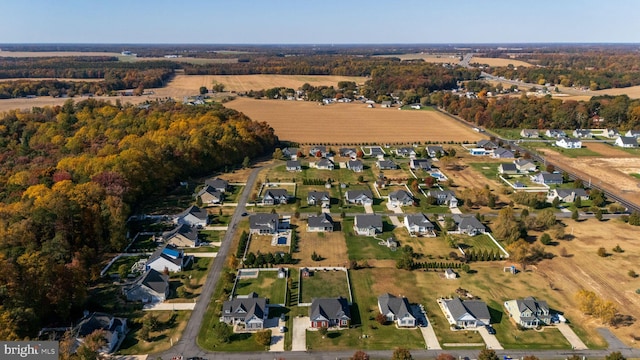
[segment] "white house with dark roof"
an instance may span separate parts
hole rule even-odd
[[[389,160],[379,160],[376,162],[376,166],[381,170],[393,170],[397,169],[397,166],[393,161]]]
[[[504,174],[509,175],[518,174],[519,172],[515,164],[511,163],[503,163],[498,166],[498,171],[500,174]]]
[[[123,289],[123,292],[128,301],[139,301],[143,303],[157,303],[165,301],[168,298],[170,290],[169,281],[169,276],[162,273],[154,269],[148,269],[131,285]]]
[[[454,192],[450,190],[427,190],[427,196],[435,198],[437,205],[447,205],[450,207],[457,207],[458,201],[456,197]]]
[[[164,273],[165,269],[171,272],[176,272],[183,271],[193,260],[193,256],[185,255],[183,250],[181,250],[170,244],[166,244],[159,248],[153,253],[151,255],[147,261],[145,266],[145,270],[152,269]]]
[[[334,232],[334,224],[332,219],[330,215],[326,213],[322,213],[319,215],[313,215],[308,217],[307,222],[307,232]]]
[[[625,134],[625,136],[630,137],[636,137],[636,138],[640,137],[640,130],[628,130]]]
[[[410,168],[414,170],[427,170],[425,171],[431,170],[431,160],[429,159],[416,159],[414,158],[410,160]]]
[[[270,189],[265,190],[262,201],[263,205],[268,205],[287,204],[290,198],[290,196],[287,190],[280,188]]]
[[[617,146],[625,148],[634,148],[638,146],[638,142],[636,137],[620,136],[615,140],[614,145]]]
[[[250,216],[249,219],[249,229],[250,233],[255,234],[274,234],[278,232],[279,226],[279,218],[278,214],[264,213],[258,213]]]
[[[569,203],[573,203],[578,197],[583,201],[590,199],[587,193],[584,189],[580,188],[563,189],[557,188],[559,189],[551,189],[547,195],[547,201],[552,203],[554,199],[558,197],[561,202]]]
[[[298,154],[300,151],[300,149],[299,148],[287,147],[283,149],[282,148],[282,152],[285,157],[292,160],[298,160]]]
[[[383,225],[381,216],[376,214],[356,214],[354,221],[354,231],[359,235],[373,236],[383,231]]]
[[[545,136],[552,138],[557,138],[566,137],[567,135],[565,131],[564,130],[554,129],[549,129],[545,131]]]
[[[200,209],[197,205],[192,205],[186,210],[179,214],[175,215],[174,220],[175,224],[186,224],[190,226],[194,226],[205,227],[208,223],[208,212],[204,209]]]
[[[340,156],[343,157],[348,157],[354,159],[357,157],[357,149],[353,148],[340,148],[339,151]]]
[[[335,166],[335,164],[330,160],[326,158],[322,158],[315,163],[315,167],[318,169],[323,170],[334,170]]]
[[[249,295],[241,297],[239,296],[231,300],[224,302],[222,308],[222,321],[230,325],[242,324],[245,330],[262,330],[267,319],[269,310],[267,298],[258,297],[258,294],[254,293],[250,293]]]
[[[338,298],[317,298],[313,300],[309,309],[309,315],[311,324],[311,328],[349,327],[351,319],[350,308],[348,301],[344,298],[340,297]]]
[[[452,325],[455,325],[461,328],[475,328],[484,326],[490,324],[490,314],[487,306],[485,302],[477,300],[462,300],[458,297],[453,299],[442,299],[442,307],[446,317]]]
[[[416,327],[416,319],[411,310],[411,307],[406,297],[397,297],[388,293],[378,296],[378,306],[380,313],[386,317],[387,321],[391,322],[395,322],[398,327]]]
[[[497,147],[493,152],[492,157],[495,158],[514,158],[515,156],[513,152],[511,150],[500,147]]]
[[[205,185],[211,186],[212,188],[223,193],[229,190],[229,185],[228,181],[219,178],[215,178],[213,179],[209,179],[205,181]]]
[[[410,147],[400,147],[402,148],[397,148],[395,151],[398,156],[407,157],[415,157],[416,155],[414,148]]]
[[[410,193],[405,190],[400,189],[396,191],[389,193],[389,204],[394,207],[401,206],[408,206],[413,205],[414,201],[413,197]]]
[[[197,228],[190,226],[186,224],[181,224],[175,228],[170,231],[164,232],[162,236],[165,243],[170,244],[177,247],[197,247],[200,245]]]
[[[320,205],[323,207],[328,208],[330,205],[330,196],[328,192],[320,191],[309,191],[307,198],[307,204],[313,206]]]
[[[197,194],[196,192],[196,197],[200,198],[202,204],[221,204],[224,199],[224,193],[215,188],[210,185],[205,184],[205,185]]]
[[[486,233],[486,228],[474,215],[468,214],[453,214],[451,217],[455,224],[456,228],[455,233],[466,234],[472,236]]]
[[[72,331],[77,343],[79,344],[84,342],[84,338],[98,330],[103,331],[103,336],[105,341],[105,345],[97,351],[101,353],[112,353],[116,351],[125,337],[128,330],[127,327],[127,319],[116,317],[107,313],[93,312],[83,317],[73,329]]]
[[[345,192],[345,198],[348,203],[353,204],[360,205],[364,205],[373,204],[373,196],[372,192],[368,189],[361,190],[349,190]]]
[[[430,146],[426,146],[426,151],[429,157],[434,158],[438,157],[439,156],[444,156],[447,154],[443,147],[439,145],[428,145]]]
[[[361,172],[364,170],[364,166],[361,160],[351,160],[346,163],[348,169],[353,171],[356,172]]]
[[[302,171],[302,166],[299,160],[289,160],[287,161],[286,162],[286,170],[289,171],[294,172],[298,172]]]
[[[605,136],[609,138],[616,138],[620,136],[619,130],[611,128],[609,129],[605,129],[604,133],[604,137]]]
[[[555,173],[541,172],[531,177],[532,182],[533,182],[546,185],[558,185],[563,183],[563,179],[562,174]]]
[[[407,214],[404,218],[403,222],[408,231],[411,236],[421,236],[436,237],[434,224],[430,222],[425,214],[421,213],[415,214]]]
[[[592,130],[584,129],[577,129],[573,131],[573,137],[578,138],[582,138],[589,139],[593,138],[593,133],[590,131]]]
[[[327,157],[329,154],[327,150],[326,146],[314,146],[310,149],[309,154],[310,156],[317,157]]]
[[[482,148],[486,150],[493,150],[498,148],[499,146],[498,144],[493,141],[485,139],[483,139],[478,141],[477,140],[476,146],[477,144],[477,148]]]
[[[556,146],[561,147],[567,149],[577,149],[582,147],[582,142],[578,139],[574,139],[564,138],[565,137],[561,138],[555,142]]]
[[[539,326],[548,325],[551,323],[551,318],[550,309],[546,301],[540,301],[533,297],[530,296],[523,299],[515,299],[504,302],[504,306],[510,318],[514,320],[516,324],[526,328],[535,328]]]

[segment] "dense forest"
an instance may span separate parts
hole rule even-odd
[[[565,86],[586,87],[592,90],[612,88],[619,88],[640,85],[640,58],[637,53],[603,51],[599,52],[592,51],[579,53],[555,53],[527,54],[519,56],[518,59],[532,63],[534,67],[497,67],[488,69],[487,72],[497,76],[503,76],[509,79],[520,79],[525,82],[536,83],[542,85],[548,83]]]
[[[172,103],[156,104],[149,107],[117,106],[91,99],[76,103],[70,100],[61,107],[34,108],[31,112],[14,111],[0,115],[0,318],[3,325],[0,329],[0,338],[5,340],[34,336],[41,326],[55,322],[68,324],[86,300],[88,283],[99,274],[99,264],[103,253],[120,250],[126,245],[125,224],[131,208],[148,196],[161,196],[181,180],[191,176],[204,175],[228,165],[241,163],[246,156],[254,157],[272,150],[277,140],[271,128],[264,123],[257,123],[237,112],[218,105],[191,107]]]
[[[589,128],[615,128],[621,130],[636,129],[640,128],[640,99],[629,99],[627,95],[593,97],[588,101],[564,101],[560,99],[554,99],[550,96],[542,97],[528,97],[524,95],[517,97],[483,98],[472,99],[447,92],[436,92],[422,99],[424,103],[435,105],[478,125],[489,128],[523,128],[544,129],[553,128],[566,129]],[[593,118],[597,115],[602,122],[594,125]]]

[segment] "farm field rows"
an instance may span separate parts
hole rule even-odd
[[[244,98],[239,98],[225,105],[242,112],[254,120],[267,123],[273,127],[280,139],[302,143],[322,143],[347,144],[368,142],[383,143],[403,143],[433,141],[475,141],[485,137],[450,119],[441,113],[433,111],[399,111],[395,108],[369,108],[361,103],[341,103],[324,106],[309,102],[259,100]]]

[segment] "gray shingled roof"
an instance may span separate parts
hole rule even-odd
[[[410,305],[406,297],[397,297],[388,293],[378,296],[378,302],[381,312],[386,315],[390,312],[397,317],[403,317],[407,314],[413,317],[411,310]]]
[[[279,219],[278,214],[264,213],[260,213],[249,216],[250,229],[258,230],[259,229],[265,229],[272,230],[277,229],[278,219]]]
[[[460,229],[485,229],[484,225],[473,215],[468,215],[452,214],[452,218],[456,224]]]
[[[232,300],[224,302],[222,314],[226,317],[232,317],[236,319],[241,318],[245,320],[249,319],[254,316],[260,319],[264,319],[264,314],[267,304],[266,298],[250,296],[245,298],[235,298]]]
[[[197,206],[196,205],[192,205],[184,211],[178,214],[177,216],[178,218],[182,218],[190,214],[201,220],[205,220],[208,218],[208,214],[206,210],[205,209],[201,209]]]
[[[518,310],[519,310],[521,314],[524,310],[529,309],[535,314],[542,310],[549,313],[549,307],[546,301],[538,301],[533,297],[529,296],[521,300],[515,300],[518,306]]]
[[[368,189],[364,189],[362,190],[349,190],[345,192],[346,199],[349,200],[354,200],[362,196],[365,196],[370,199],[373,199],[373,195],[371,191]]]
[[[393,192],[389,193],[389,200],[394,201],[399,201],[403,202],[408,201],[413,201],[413,198],[411,194],[404,190],[398,190]]]
[[[318,320],[345,319],[350,319],[350,311],[348,301],[344,298],[341,297],[337,298],[321,298],[313,299],[310,309],[310,317],[311,321]]]
[[[149,269],[141,276],[140,276],[136,282],[136,285],[140,286],[144,286],[149,288],[154,291],[160,294],[164,294],[169,286],[169,276],[161,273],[153,269]]]
[[[164,232],[162,235],[163,239],[166,241],[178,234],[183,236],[192,241],[197,241],[198,237],[198,233],[197,229],[186,224],[181,224],[170,231]]]
[[[487,306],[485,302],[477,300],[465,300],[463,301],[459,298],[455,298],[447,301],[447,307],[449,311],[453,317],[456,321],[463,317],[466,313],[472,316],[476,319],[490,319],[490,314]]]
[[[434,228],[434,226],[428,219],[425,214],[421,213],[417,213],[419,214],[407,214],[406,216],[408,225],[411,226],[417,226],[430,228]]]
[[[331,217],[327,214],[326,213],[322,213],[322,214],[315,216],[309,216],[308,219],[308,226],[314,228],[318,227],[322,227],[333,226],[333,222]]]
[[[204,184],[209,185],[216,189],[226,189],[228,186],[228,182],[225,180],[219,178],[215,178],[213,179],[209,179],[204,182],[206,183]]]
[[[504,163],[499,166],[502,168],[502,171],[517,171],[517,168],[515,164],[511,163]]]
[[[376,214],[356,214],[354,222],[358,228],[371,228],[369,227],[381,228],[383,225],[381,216]]]

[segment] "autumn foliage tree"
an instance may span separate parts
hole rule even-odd
[[[593,316],[601,320],[602,324],[610,324],[617,313],[617,308],[613,302],[600,298],[595,292],[583,289],[576,293],[575,297],[578,303],[579,309],[585,314]]]

